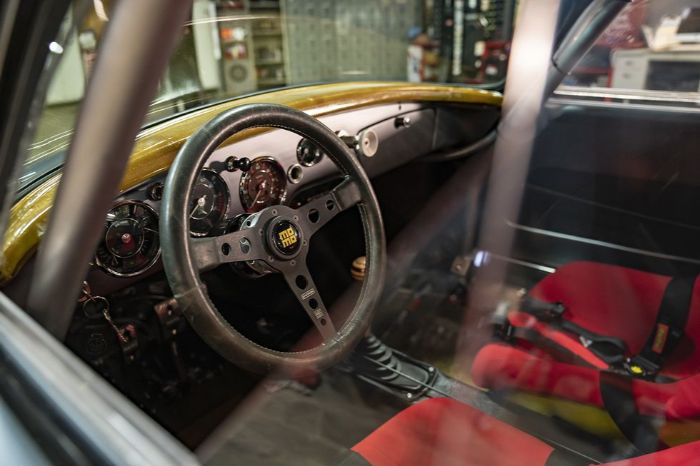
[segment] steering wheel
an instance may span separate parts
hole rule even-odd
[[[349,353],[364,335],[382,291],[386,260],[384,229],[377,200],[366,173],[349,149],[330,129],[314,118],[302,112],[282,105],[266,104],[250,104],[226,111],[207,123],[189,138],[177,155],[169,171],[164,188],[160,219],[160,232],[163,262],[166,275],[180,309],[203,340],[226,359],[249,370],[265,372],[278,368],[292,372],[310,369],[320,370],[338,362]],[[194,238],[189,233],[189,207],[193,188],[205,163],[214,150],[234,134],[254,127],[270,127],[288,130],[312,141],[328,155],[343,175],[343,180],[333,189],[296,209],[281,205],[270,206],[246,218],[240,230],[214,237]],[[261,346],[237,331],[223,316],[212,302],[199,273],[216,268],[219,264],[249,261],[264,264],[269,270],[282,274],[288,285],[322,337],[322,341],[318,346],[298,352],[284,352]],[[336,215],[353,206],[358,206],[363,226],[367,261],[365,276],[359,296],[346,321],[338,329],[329,314],[307,267],[306,261],[312,236]]]

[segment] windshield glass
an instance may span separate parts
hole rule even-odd
[[[181,41],[171,60],[144,123],[149,124],[210,103],[256,92],[312,83],[373,80],[452,83],[475,85],[499,83],[504,79],[512,30],[514,2],[477,0],[450,2],[427,0],[405,0],[348,2],[287,0],[279,1],[198,1],[194,2],[189,19],[184,26]],[[50,44],[51,51],[59,61],[20,181],[24,187],[45,173],[60,166],[69,144],[76,115],[112,14],[120,1],[94,1],[83,15],[76,6],[64,20],[65,40]]]

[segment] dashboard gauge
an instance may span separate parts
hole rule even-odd
[[[259,211],[268,206],[279,204],[284,200],[286,192],[286,175],[284,170],[280,164],[272,158],[268,157],[260,157],[252,160],[250,168],[241,178],[240,187],[240,195],[242,204],[245,210],[250,213]]]
[[[221,224],[224,219],[229,203],[229,193],[227,185],[221,177],[213,171],[206,169],[203,170],[197,183],[194,187],[192,193],[190,207],[190,232],[192,236],[205,236],[211,233],[217,227]]]
[[[160,255],[158,227],[158,217],[155,211],[145,203],[133,201],[128,201],[116,205],[107,215],[104,237],[97,249],[95,260],[97,265],[112,275],[123,277],[129,277],[142,273],[154,264]]]
[[[306,167],[310,167],[320,162],[324,155],[321,148],[306,138],[303,138],[299,143],[296,150],[297,159],[300,164]]]

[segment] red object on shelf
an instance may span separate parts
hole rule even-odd
[[[494,81],[493,77],[505,77],[511,45],[511,41],[486,41],[484,45],[484,50],[482,54],[480,71],[479,72],[479,82]]]

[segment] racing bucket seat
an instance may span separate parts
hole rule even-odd
[[[676,445],[700,438],[700,404],[694,401],[693,393],[700,389],[700,362],[697,351],[700,325],[700,292],[695,277],[671,277],[608,264],[581,261],[567,264],[543,279],[497,324],[498,336],[508,344],[488,344],[477,355],[472,366],[472,379],[480,387],[498,391],[512,401],[547,415],[561,418],[596,435],[604,437],[626,437],[642,451],[654,451],[667,445]]]

